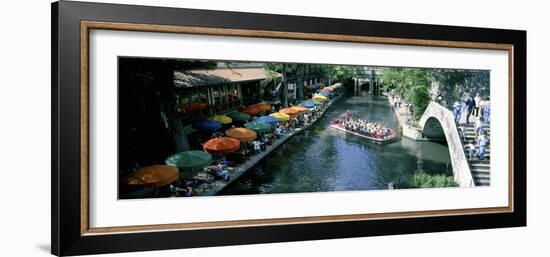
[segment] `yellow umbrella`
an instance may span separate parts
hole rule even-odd
[[[230,137],[235,138],[243,142],[251,141],[257,138],[257,133],[254,131],[250,129],[244,128],[232,128],[230,129],[225,131],[226,136]]]
[[[286,114],[277,112],[278,113],[274,113],[269,116],[276,118],[279,121],[288,121],[290,118],[290,116]]]
[[[324,96],[320,95],[316,95],[311,99],[314,101],[323,102],[328,101],[328,98]]]
[[[289,109],[292,109],[299,111],[297,112],[303,113],[309,111],[309,109],[301,106],[294,106]]]
[[[219,122],[223,124],[227,124],[232,123],[232,118],[229,117],[225,115],[216,115],[208,119],[210,120]]]

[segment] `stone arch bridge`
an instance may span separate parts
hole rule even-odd
[[[422,129],[422,135],[429,140],[438,141],[446,141],[448,146],[450,156],[454,175],[454,179],[460,187],[468,187],[475,186],[474,181],[464,150],[456,125],[454,121],[454,116],[452,112],[446,108],[435,102],[431,102],[428,106],[420,120],[419,124]]]

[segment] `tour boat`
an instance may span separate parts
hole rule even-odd
[[[390,141],[396,138],[398,136],[397,135],[394,129],[388,128],[390,132],[386,135],[368,135],[364,133],[352,131],[345,128],[341,123],[345,120],[338,119],[336,119],[331,121],[329,126],[334,129],[342,131],[351,134],[364,138],[368,139],[375,142],[382,143]]]

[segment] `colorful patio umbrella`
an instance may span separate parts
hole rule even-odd
[[[229,117],[225,115],[216,115],[214,116],[209,118],[208,120],[215,121],[219,122],[223,124],[228,124],[232,123],[232,118]]]
[[[201,130],[216,130],[222,127],[222,123],[216,121],[206,120],[202,120],[194,123],[193,122],[193,127],[194,127]]]
[[[273,126],[277,125],[278,121],[277,118],[270,116],[262,116],[255,120],[258,122],[262,122],[270,124]]]
[[[322,95],[315,95],[312,99],[314,101],[321,102],[325,102],[329,99],[328,98]]]
[[[247,128],[255,131],[258,133],[265,133],[271,131],[272,127],[271,124],[263,122],[255,121],[253,122],[249,122],[243,125]]]
[[[256,107],[260,109],[262,111],[271,111],[272,109],[271,105],[263,103],[261,104],[256,105]]]
[[[249,106],[241,110],[241,112],[251,115],[254,115],[262,111],[258,106]]]
[[[228,113],[227,116],[232,118],[233,120],[240,121],[248,121],[251,117],[250,115],[242,112],[230,112],[232,113]]]
[[[200,169],[205,167],[211,163],[212,157],[209,153],[202,151],[186,151],[177,153],[166,158],[165,163],[169,165],[175,166],[179,168],[186,169]]]
[[[275,118],[279,121],[288,121],[290,118],[290,116],[286,114],[278,112],[279,113],[275,113],[268,115]]]
[[[328,98],[328,97],[332,96],[332,93],[325,91],[321,91],[319,94]]]
[[[278,111],[281,113],[282,113],[286,114],[290,116],[294,116],[298,114],[299,112],[300,111],[293,109],[289,108],[285,108]]]
[[[301,103],[300,102],[300,106],[302,106],[308,108],[313,108],[315,105],[316,104],[312,101],[305,101]]]
[[[333,92],[334,90],[334,88],[332,87],[326,87],[322,90],[324,91]]]
[[[297,110],[300,113],[308,112],[309,110],[308,108],[300,106],[294,106],[289,109]]]
[[[217,138],[214,138],[209,140],[203,144],[203,149],[208,152],[211,153],[231,153],[236,151],[239,150],[240,146],[240,141],[236,139],[229,137],[221,137]]]
[[[141,168],[137,171],[125,176],[122,180],[122,182],[128,185],[133,186],[143,186],[147,188],[158,188],[169,184],[177,180],[179,176],[178,168],[173,166],[167,165],[153,165]]]
[[[257,133],[254,131],[250,129],[246,128],[232,128],[225,131],[226,136],[237,139],[243,142],[251,141],[257,138]]]

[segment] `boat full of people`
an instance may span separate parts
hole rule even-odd
[[[397,133],[392,129],[376,122],[370,121],[363,119],[354,119],[349,116],[347,113],[345,119],[335,119],[331,121],[329,126],[332,128],[377,142],[381,143],[391,141],[397,137]]]

